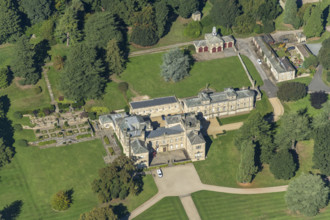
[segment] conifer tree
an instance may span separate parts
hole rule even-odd
[[[284,23],[288,24],[292,24],[294,27],[297,22],[297,12],[298,10],[296,0],[286,0],[284,14]]]
[[[320,7],[315,7],[312,11],[311,15],[307,21],[305,26],[304,27],[304,33],[306,36],[307,37],[319,37],[322,33],[324,31],[322,15],[322,11]]]
[[[253,141],[246,141],[242,143],[241,158],[241,160],[239,166],[237,177],[238,182],[243,183],[250,183],[253,179],[254,175],[258,172],[258,168],[255,164],[255,145],[251,142]]]
[[[107,50],[106,57],[106,61],[108,62],[109,68],[111,72],[118,75],[123,72],[124,68],[124,65],[125,61],[123,57],[123,53],[118,46],[117,40],[113,39],[108,42],[106,50]]]
[[[9,72],[8,68],[1,68],[0,71],[0,89],[6,88],[8,85],[8,80]]]
[[[161,67],[162,71],[161,72],[161,76],[164,77],[165,81],[172,81],[176,82],[183,79],[185,77],[189,75],[190,64],[188,55],[185,55],[180,49],[176,48],[163,55],[163,63]]]
[[[1,0],[0,3],[0,44],[1,44],[10,40],[16,36],[18,36],[22,30],[21,25],[21,19],[19,15],[18,9],[16,8],[14,3],[13,0]]]

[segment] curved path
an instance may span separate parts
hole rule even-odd
[[[202,183],[196,170],[195,169],[194,165],[190,163],[185,165],[163,168],[163,172],[164,176],[162,178],[158,178],[155,170],[151,172],[154,177],[155,182],[158,188],[158,193],[150,199],[134,210],[131,213],[126,219],[132,219],[140,214],[165,197],[170,196],[176,196],[185,197],[190,196],[190,194],[201,190],[205,190],[225,193],[240,194],[260,194],[267,193],[282,192],[287,190],[287,185],[283,186],[272,187],[262,188],[238,188],[226,187],[204,184]],[[186,210],[188,216],[196,211],[187,209]],[[189,207],[192,207],[191,203],[188,202]]]
[[[284,108],[282,104],[278,98],[276,97],[272,97],[274,98],[269,98],[269,100],[272,106],[274,111],[273,110],[274,116],[274,121],[278,121],[280,118],[284,113]]]

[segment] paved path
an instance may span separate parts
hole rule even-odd
[[[162,169],[164,174],[162,178],[157,177],[155,169],[152,173],[154,177],[155,182],[158,188],[158,193],[150,199],[134,210],[129,214],[131,215],[125,219],[132,219],[140,214],[155,204],[163,198],[169,196],[188,196],[192,193],[202,190],[214,191],[217,192],[237,194],[260,194],[267,193],[282,192],[287,190],[287,185],[283,186],[262,188],[237,188],[225,187],[203,184],[200,179],[198,174],[193,164],[189,164],[164,168]],[[192,213],[186,213],[189,215]]]
[[[189,195],[187,196],[181,196],[180,199],[182,204],[189,219],[190,220],[201,220],[200,216],[199,215],[198,211],[193,201],[191,196]]]
[[[187,42],[179,43],[171,45],[155,48],[148,49],[132,52],[129,55],[129,57],[140,56],[140,55],[149,54],[157,53],[169,50],[170,49],[179,47],[183,46],[192,45],[193,43],[193,41],[189,42]]]
[[[325,84],[322,79],[322,75],[323,67],[320,65],[319,65],[315,74],[311,82],[308,87],[309,92],[324,91],[328,93],[330,93],[330,87]]]
[[[284,113],[284,108],[280,101],[277,97],[272,97],[274,98],[269,98],[269,100],[272,106],[274,111],[273,110],[274,116],[274,121],[278,121],[280,118]]]

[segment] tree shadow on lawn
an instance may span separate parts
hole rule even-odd
[[[23,201],[21,200],[17,200],[6,206],[1,210],[0,209],[1,219],[8,220],[13,220],[17,218],[21,212],[21,209],[23,205]]]
[[[115,206],[113,206],[113,212],[121,219],[128,219],[129,215],[129,213],[127,207],[125,206],[121,203]]]

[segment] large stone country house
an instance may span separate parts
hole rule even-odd
[[[219,35],[217,33],[216,27],[213,27],[212,33],[208,33],[203,37],[206,39],[202,40],[194,41],[194,44],[196,52],[197,53],[205,52],[214,53],[223,51],[224,49],[233,47],[235,42],[232,36],[224,36],[222,37]]]
[[[205,141],[200,131],[200,123],[194,114],[182,114],[170,116],[166,116],[165,125],[166,126],[154,128],[151,125],[150,118],[137,115],[128,115],[125,113],[120,113],[118,114],[113,114],[100,116],[99,121],[102,127],[107,128],[111,127],[116,134],[123,148],[123,153],[127,156],[132,158],[137,166],[142,168],[150,166],[150,158],[153,152],[164,152],[178,150],[184,150],[192,161],[201,160],[205,160]]]

